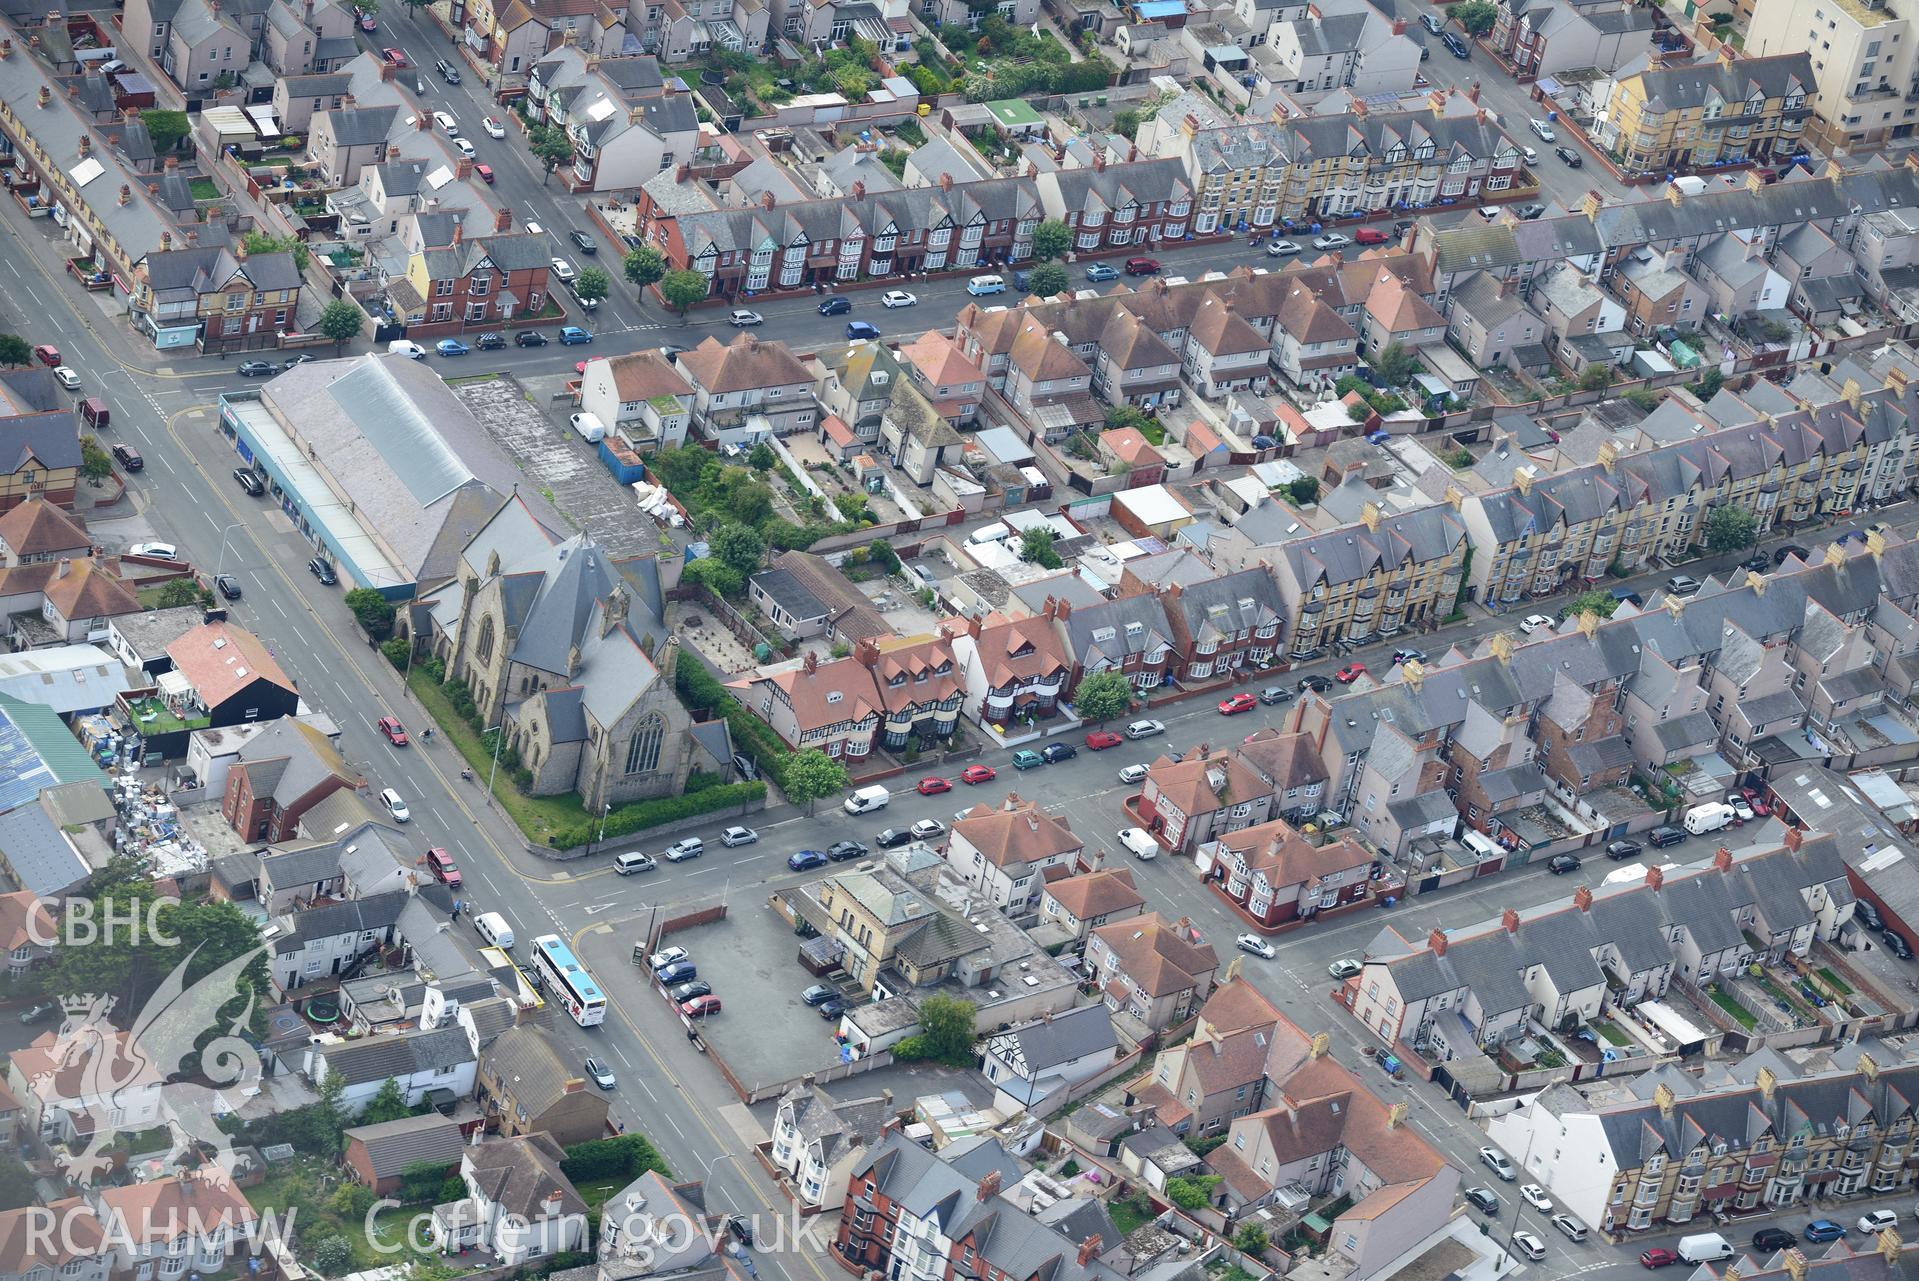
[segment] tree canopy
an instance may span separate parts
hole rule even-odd
[[[1134,688],[1122,672],[1102,671],[1089,674],[1081,680],[1075,693],[1074,706],[1081,719],[1100,723],[1125,714],[1131,707]]]
[[[361,333],[366,317],[364,310],[356,304],[346,300],[342,299],[327,304],[320,317],[318,324],[318,332],[336,343],[336,355],[340,354],[346,343],[351,341]]]
[[[920,1003],[920,1031],[895,1044],[894,1057],[901,1061],[929,1060],[960,1068],[973,1067],[976,1057],[974,1045],[976,1007],[963,999],[934,993]]]
[[[1053,547],[1055,536],[1053,530],[1044,526],[1035,526],[1024,531],[1021,538],[1021,559],[1051,569],[1060,568],[1064,563]]]
[[[1071,248],[1072,232],[1065,222],[1055,219],[1046,219],[1034,228],[1033,243],[1034,258],[1042,262],[1063,257]]]
[[[607,271],[598,267],[587,267],[579,271],[573,287],[576,296],[584,302],[592,302],[602,300],[610,294],[611,280]]]
[[[1752,544],[1757,537],[1757,522],[1751,512],[1742,506],[1724,504],[1712,509],[1705,522],[1705,539],[1708,550],[1715,553],[1722,553],[1741,549]]]
[[[1477,37],[1490,32],[1497,21],[1497,10],[1492,0],[1463,0],[1452,8],[1452,16],[1469,35]]]
[[[296,236],[291,235],[275,237],[258,230],[246,233],[242,242],[249,256],[253,256],[284,252],[291,254],[297,269],[304,270],[308,262],[308,250],[304,243]]]
[[[667,303],[677,309],[683,319],[689,309],[706,298],[709,291],[709,280],[702,272],[681,269],[665,272],[659,283],[661,293]]]
[[[1070,283],[1065,268],[1056,262],[1048,261],[1039,264],[1030,271],[1027,290],[1032,294],[1049,299],[1066,291]]]
[[[655,247],[643,245],[627,254],[623,260],[623,271],[629,282],[642,289],[659,281],[666,273],[667,263],[663,254]]]
[[[795,754],[787,764],[783,789],[791,803],[804,805],[810,815],[817,800],[844,790],[849,781],[845,766],[816,749],[806,749]]]

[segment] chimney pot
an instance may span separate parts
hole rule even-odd
[[[1516,909],[1506,908],[1502,914],[1501,922],[1503,927],[1508,933],[1516,934],[1520,926],[1520,916]]]
[[[1448,939],[1445,930],[1435,927],[1430,932],[1427,940],[1429,948],[1435,956],[1444,956],[1448,945]]]
[[[496,213],[495,224],[495,234],[503,234],[509,231],[513,224],[514,215],[511,208],[502,208]]]
[[[1663,888],[1664,871],[1658,864],[1649,867],[1646,873],[1645,884],[1654,891]]]
[[[1785,847],[1795,852],[1800,851],[1803,845],[1804,835],[1802,829],[1795,827],[1789,828],[1782,842]]]
[[[1731,871],[1733,864],[1733,855],[1729,849],[1722,846],[1716,851],[1713,861],[1714,868],[1722,872]]]
[[[1581,911],[1589,911],[1593,900],[1592,890],[1587,886],[1581,886],[1575,893],[1573,900],[1576,907]]]

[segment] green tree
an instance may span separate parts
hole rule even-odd
[[[201,604],[203,600],[202,588],[190,577],[181,577],[169,581],[161,587],[156,599],[159,608],[174,608]]]
[[[345,1222],[355,1224],[363,1223],[366,1213],[373,1205],[376,1199],[372,1190],[358,1183],[344,1182],[337,1188],[329,1199],[329,1208]]]
[[[1071,249],[1072,231],[1063,221],[1057,219],[1048,219],[1041,222],[1035,227],[1033,235],[1033,256],[1042,262],[1061,258]]]
[[[351,1265],[353,1256],[351,1246],[344,1237],[337,1235],[321,1237],[309,1247],[307,1262],[324,1276],[336,1276],[342,1273]]]
[[[1221,1182],[1221,1176],[1199,1176],[1195,1177],[1174,1177],[1167,1180],[1165,1189],[1168,1197],[1178,1208],[1191,1212],[1201,1209],[1209,1203],[1211,1191]]]
[[[682,580],[702,584],[722,598],[727,599],[738,597],[745,587],[744,577],[734,568],[716,557],[709,556],[694,561],[686,565],[681,574]]]
[[[709,279],[700,272],[682,269],[667,271],[660,281],[659,288],[667,303],[677,309],[683,322],[689,309],[706,298],[709,291]]]
[[[1419,363],[1417,356],[1403,347],[1400,343],[1394,342],[1386,346],[1373,356],[1369,362],[1380,377],[1393,386],[1403,385],[1418,371]]]
[[[1053,530],[1045,526],[1036,526],[1022,532],[1020,558],[1048,569],[1060,568],[1064,562],[1053,547],[1055,536]]]
[[[883,540],[876,540],[868,546],[869,557],[874,563],[879,564],[888,575],[896,574],[900,571],[901,563],[899,556],[890,544]]]
[[[388,1077],[360,1113],[357,1124],[368,1125],[403,1119],[411,1115],[412,1110],[407,1103],[404,1092],[396,1078]]]
[[[295,235],[275,237],[258,230],[247,232],[243,239],[243,244],[249,256],[256,256],[277,253],[287,253],[291,255],[297,269],[304,270],[308,262],[308,250],[304,243]]]
[[[611,280],[608,271],[598,267],[588,267],[579,271],[573,285],[574,295],[584,302],[596,302],[605,298],[610,294]]]
[[[1102,724],[1129,711],[1132,705],[1134,692],[1131,683],[1122,673],[1114,671],[1100,671],[1086,676],[1080,681],[1073,699],[1075,709],[1080,719]]]
[[[1115,132],[1130,141],[1135,139],[1142,120],[1141,113],[1134,108],[1125,108],[1116,112],[1113,119],[1113,128]]]
[[[11,334],[0,334],[0,365],[11,366],[23,366],[29,364],[32,359],[31,344],[24,338]]]
[[[1710,402],[1718,393],[1724,385],[1724,376],[1717,367],[1713,366],[1706,369],[1692,386],[1695,395],[1703,402]]]
[[[90,482],[97,485],[108,477],[112,470],[112,458],[106,449],[102,447],[97,438],[89,434],[81,437],[82,459],[81,473]]]
[[[1602,391],[1612,383],[1615,373],[1613,366],[1600,362],[1596,362],[1583,369],[1578,379],[1578,386],[1585,391]]]
[[[1046,261],[1035,266],[1029,274],[1028,293],[1045,298],[1050,298],[1067,291],[1069,284],[1068,276],[1063,266],[1056,262]]]
[[[355,588],[345,594],[343,602],[369,636],[375,640],[382,640],[391,634],[396,615],[395,606],[377,590],[370,588]]]
[[[32,1174],[21,1160],[10,1151],[0,1151],[0,1212],[10,1211],[39,1203],[40,1198],[35,1186]]]
[[[761,473],[769,472],[778,462],[778,455],[763,439],[755,444],[748,457],[748,466]]]
[[[156,152],[163,155],[173,150],[188,134],[191,126],[188,113],[181,111],[154,108],[141,111],[141,121],[145,126]]]
[[[1572,618],[1589,611],[1597,614],[1602,618],[1610,618],[1620,603],[1609,591],[1595,590],[1582,593],[1569,600],[1561,611],[1561,618]]]
[[[747,526],[729,523],[723,525],[708,538],[711,553],[744,577],[750,577],[758,568],[765,549],[765,541],[756,530]]]
[[[1316,477],[1303,476],[1287,485],[1288,493],[1294,503],[1301,506],[1315,503],[1320,490],[1320,483]]]
[[[921,1001],[919,1031],[897,1043],[894,1048],[895,1058],[904,1061],[928,1060],[959,1068],[972,1067],[976,1058],[974,1047],[976,1006],[962,999],[936,993]]]
[[[1452,8],[1452,16],[1468,34],[1475,37],[1484,35],[1492,30],[1497,18],[1497,10],[1492,0],[1463,0]]]
[[[548,125],[536,125],[531,128],[528,135],[531,151],[543,168],[543,187],[560,164],[565,163],[572,159],[574,148],[571,140],[563,129]]]
[[[785,779],[782,788],[791,803],[804,805],[808,814],[812,814],[816,801],[846,789],[849,779],[844,765],[816,749],[806,749],[795,754],[787,763]]]
[[[1722,504],[1709,512],[1705,522],[1705,542],[1709,551],[1715,553],[1729,552],[1749,546],[1757,540],[1757,521],[1749,510],[1741,506]]]
[[[1269,1244],[1269,1237],[1264,1228],[1255,1223],[1247,1223],[1240,1228],[1233,1238],[1234,1247],[1246,1254],[1257,1256],[1264,1252]]]
[[[1105,424],[1108,429],[1132,428],[1146,434],[1157,429],[1157,423],[1154,417],[1135,405],[1128,403],[1108,408],[1105,417]]]
[[[628,281],[643,290],[661,280],[667,269],[667,262],[661,251],[654,247],[644,245],[627,253],[623,261],[623,271]]]
[[[342,354],[345,344],[353,340],[360,334],[367,315],[359,305],[341,298],[326,305],[320,317],[318,327],[319,333],[336,344],[336,356]]]

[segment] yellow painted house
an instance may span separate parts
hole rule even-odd
[[[1741,60],[1726,46],[1718,61],[1649,69],[1616,81],[1597,124],[1596,135],[1616,162],[1629,174],[1677,174],[1734,162],[1784,160],[1800,150],[1812,111],[1810,97],[1816,90],[1810,55],[1804,52]]]

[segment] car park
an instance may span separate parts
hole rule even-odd
[[[867,856],[870,852],[869,848],[863,843],[856,840],[846,839],[831,844],[826,851],[829,861],[835,862],[856,860]]]
[[[1523,1184],[1519,1189],[1522,1199],[1539,1212],[1550,1212],[1554,1204],[1543,1187],[1535,1183]]]
[[[1127,739],[1137,740],[1165,733],[1165,724],[1157,719],[1140,719],[1129,723],[1124,730]]]
[[[1071,744],[1056,742],[1046,746],[1040,754],[1045,763],[1050,764],[1074,758],[1078,753],[1078,749]]]
[[[523,330],[515,335],[514,342],[517,347],[539,347],[548,345],[549,341],[546,335],[536,330]]]
[[[1118,279],[1121,274],[1118,269],[1109,264],[1097,263],[1088,267],[1086,274],[1088,280],[1094,282],[1106,282]]]
[[[435,847],[428,850],[426,858],[429,871],[438,880],[451,887],[458,887],[462,885],[463,879],[456,862],[447,849]]]
[[[1292,701],[1296,696],[1295,691],[1284,686],[1272,686],[1263,688],[1258,692],[1257,697],[1259,702],[1266,705],[1279,705]]]
[[[949,792],[952,788],[950,781],[942,777],[932,776],[920,780],[916,789],[920,795],[928,796]]]
[[[1220,714],[1229,716],[1243,713],[1252,710],[1257,704],[1257,696],[1248,692],[1242,692],[1230,696],[1218,703],[1217,709]]]
[[[583,328],[575,326],[564,326],[560,332],[559,339],[562,345],[579,345],[590,344],[593,340],[593,335]]]
[[[730,848],[743,846],[756,843],[759,839],[757,831],[749,827],[737,825],[724,828],[720,836],[721,845]]]
[[[1502,1181],[1514,1181],[1517,1177],[1517,1171],[1505,1154],[1498,1149],[1490,1146],[1483,1146],[1478,1149],[1478,1154],[1482,1162],[1495,1172]]]
[[[1338,232],[1329,232],[1316,237],[1313,242],[1314,247],[1321,250],[1336,250],[1341,249],[1353,243],[1350,237]]]
[[[1580,154],[1562,145],[1554,147],[1554,154],[1569,167],[1576,169],[1583,167],[1583,159]]]
[[[1362,973],[1363,965],[1355,958],[1341,958],[1329,964],[1328,972],[1333,978],[1341,980]]]
[[[383,716],[376,721],[376,727],[382,735],[391,745],[403,747],[409,745],[409,739],[400,721],[393,716]]]
[[[382,805],[396,822],[403,823],[410,821],[410,811],[398,792],[391,788],[385,788],[380,794],[379,798]]]
[[[307,564],[308,569],[322,585],[332,586],[338,583],[337,576],[331,564],[322,557],[313,557]]]
[[[757,312],[744,309],[735,309],[729,313],[728,323],[735,328],[753,327],[763,324],[763,317]]]
[[[826,866],[829,861],[823,850],[805,849],[796,852],[788,856],[787,865],[791,871],[806,871]]]
[[[614,1073],[600,1059],[590,1056],[584,1059],[583,1065],[586,1075],[602,1090],[613,1090],[617,1084]]]
[[[1367,669],[1363,663],[1354,662],[1348,664],[1337,671],[1333,679],[1342,684],[1350,684],[1366,673]]]
[[[977,764],[969,766],[961,772],[960,778],[963,783],[974,785],[991,781],[996,778],[996,770],[990,766]]]
[[[469,354],[471,350],[469,346],[460,340],[448,338],[440,340],[436,343],[436,353],[442,357],[461,357]]]
[[[916,295],[906,291],[898,290],[891,290],[882,295],[881,300],[884,307],[891,308],[909,307],[915,305],[917,301]]]
[[[1501,1203],[1491,1189],[1483,1186],[1476,1186],[1466,1190],[1462,1196],[1474,1208],[1487,1215],[1495,1215],[1499,1212]]]
[[[129,472],[138,472],[143,470],[144,464],[143,456],[132,446],[117,442],[111,446],[111,457]]]
[[[1146,764],[1136,763],[1124,767],[1118,771],[1119,780],[1126,784],[1135,784],[1144,780],[1149,768]]]
[[[1532,133],[1547,143],[1554,143],[1558,140],[1556,133],[1548,121],[1541,118],[1529,118],[1528,127]]]
[[[852,309],[851,299],[840,295],[826,297],[817,306],[818,314],[822,316],[831,316],[849,313]]]
[[[1582,865],[1579,857],[1569,854],[1559,854],[1551,857],[1548,862],[1548,871],[1555,875],[1562,875],[1579,870]]]
[[[1235,946],[1238,950],[1269,960],[1276,956],[1276,950],[1273,945],[1256,934],[1242,933],[1235,938]]]
[[[875,838],[875,844],[881,849],[890,849],[910,843],[913,838],[911,831],[905,827],[895,828],[890,827],[880,831]]]
[[[1541,628],[1551,628],[1556,621],[1549,616],[1541,614],[1535,614],[1527,617],[1518,625],[1522,633],[1529,635]]]
[[[1125,741],[1118,733],[1108,730],[1096,730],[1085,735],[1084,741],[1089,750],[1098,751],[1118,746]]]

